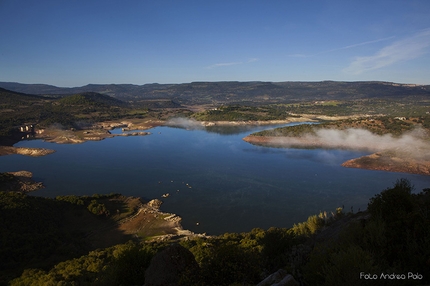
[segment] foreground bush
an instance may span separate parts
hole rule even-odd
[[[412,193],[413,187],[408,180],[402,179],[397,181],[393,187],[387,189],[370,199],[368,210],[371,216],[369,220],[354,221],[347,225],[337,240],[318,243],[309,255],[309,262],[302,267],[305,285],[370,285],[366,278],[373,277],[376,285],[423,285],[430,282],[430,189],[426,189],[416,195]]]

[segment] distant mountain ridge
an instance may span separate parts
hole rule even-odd
[[[0,87],[0,97],[3,103],[10,100],[16,101],[17,100],[26,100],[24,101],[31,100],[35,100],[46,99],[42,96],[32,94],[28,94],[20,92],[13,91],[3,88]]]
[[[262,82],[258,81],[248,82],[230,81],[232,82],[196,82],[177,84],[147,84],[143,85],[125,84],[90,84],[80,87],[65,88],[42,84],[25,84],[9,82],[0,82],[0,87],[17,92],[40,95],[61,96],[89,92],[94,92],[106,95],[125,101],[139,101],[157,99],[169,99],[181,104],[189,105],[202,104],[239,104],[246,105],[259,104],[284,103],[302,101],[325,100],[348,100],[374,98],[392,99],[408,97],[413,97],[430,99],[430,85],[419,85],[372,81],[350,82],[325,81],[319,82]]]

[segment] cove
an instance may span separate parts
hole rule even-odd
[[[182,217],[183,228],[196,232],[214,234],[249,231],[253,228],[290,227],[295,223],[305,221],[308,216],[323,211],[333,211],[338,207],[345,206],[345,212],[363,210],[372,196],[393,185],[398,178],[410,179],[417,191],[430,187],[430,177],[407,174],[344,168],[340,164],[346,161],[369,153],[343,150],[305,149],[286,149],[255,146],[243,141],[243,137],[264,127],[253,127],[247,130],[227,128],[190,130],[168,127],[158,127],[150,130],[151,135],[139,137],[117,137],[99,141],[73,145],[49,143],[38,140],[18,142],[15,147],[37,147],[53,149],[58,152],[42,157],[29,157],[18,155],[0,156],[0,172],[26,170],[33,172],[35,180],[42,181],[46,188],[30,194],[48,197],[72,194],[81,195],[104,194],[112,192],[141,197],[147,200],[157,198],[163,200],[162,211],[175,213]],[[171,194],[166,198],[161,197],[166,193]]]

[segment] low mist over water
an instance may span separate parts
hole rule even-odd
[[[312,147],[317,146],[321,146],[325,148],[336,149],[361,150],[370,152],[385,151],[396,151],[405,152],[417,158],[430,157],[430,146],[423,129],[418,128],[414,130],[397,137],[390,134],[378,135],[363,129],[350,128],[345,130],[325,129],[321,129],[317,130],[315,135],[308,134],[300,138],[296,137],[276,137],[271,140],[273,144],[285,146],[299,146],[297,145]]]
[[[202,130],[205,128],[204,127],[201,122],[197,121],[193,119],[177,117],[170,119],[164,124],[167,126],[183,128],[189,130]]]
[[[398,178],[409,178],[418,191],[430,186],[430,178],[425,176],[345,168],[340,166],[344,161],[368,154],[368,151],[352,151],[336,149],[304,149],[259,147],[245,142],[241,139],[253,132],[268,127],[256,127],[252,130],[240,130],[224,132],[209,132],[186,121],[175,121],[168,124],[190,129],[159,127],[149,130],[152,135],[139,137],[117,137],[97,142],[88,142],[81,144],[56,144],[39,141],[21,141],[15,146],[38,147],[56,149],[57,153],[37,158],[14,155],[0,157],[0,172],[26,170],[33,172],[35,179],[43,181],[47,188],[32,193],[36,195],[51,197],[70,194],[85,195],[116,192],[129,196],[138,196],[148,200],[156,198],[163,200],[162,210],[180,215],[184,227],[193,231],[214,234],[248,231],[256,227],[266,229],[272,226],[281,227],[290,227],[295,223],[306,220],[308,216],[323,211],[333,211],[338,207],[345,206],[345,211],[356,211],[365,209],[370,197],[391,186]],[[369,134],[346,131],[342,133],[322,133],[321,138],[349,138],[353,142],[358,135],[370,139]],[[410,142],[406,139],[399,138],[397,142]],[[370,145],[377,141],[365,141]],[[161,197],[165,194],[170,194],[166,199]],[[396,139],[387,137],[387,142]]]

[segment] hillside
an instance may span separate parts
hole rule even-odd
[[[133,205],[140,202],[134,198],[130,198],[134,204],[127,204],[128,199],[117,194],[105,196],[97,195],[90,197],[67,196],[51,199],[28,196],[18,193],[0,192],[1,234],[4,239],[0,253],[1,262],[0,282],[12,285],[132,285],[149,285],[149,278],[158,283],[167,277],[172,284],[166,283],[162,285],[255,285],[280,268],[284,276],[289,273],[302,285],[365,285],[363,275],[372,275],[378,283],[369,285],[427,285],[430,281],[429,247],[430,227],[428,217],[430,210],[430,188],[416,193],[413,186],[408,180],[400,179],[390,188],[384,190],[370,199],[367,212],[345,213],[341,207],[331,214],[325,213],[310,216],[305,222],[297,223],[291,228],[254,229],[246,233],[227,233],[218,236],[190,238],[179,242],[175,240],[161,241],[135,240],[123,244],[127,237],[124,233],[108,231],[115,221],[132,211]],[[173,255],[163,255],[173,248],[181,250]],[[394,272],[402,278],[389,278]],[[189,267],[179,267],[185,262]]]
[[[3,141],[11,137],[21,138],[20,130],[20,126],[31,124],[35,124],[40,128],[45,128],[54,125],[64,128],[73,128],[77,129],[96,121],[110,120],[114,118],[120,118],[128,115],[129,109],[128,104],[106,95],[92,92],[76,94],[64,97],[60,99],[56,98],[25,94],[11,91],[4,89],[0,89],[0,136]]]
[[[39,121],[43,112],[44,106],[48,105],[52,103],[52,99],[40,96],[19,93],[0,88],[0,136],[9,136],[14,128],[25,123],[33,123]]]
[[[44,84],[25,84],[14,82],[1,82],[0,85],[2,88],[13,91],[28,94],[37,94],[41,95],[46,94],[63,94],[61,93],[68,89],[69,88],[58,87],[50,85]],[[73,92],[68,92],[65,94],[70,94]]]
[[[126,104],[122,101],[106,95],[94,92],[87,92],[83,93],[76,94],[64,97],[57,101],[60,104],[74,106],[107,106],[105,107],[114,106],[125,106]]]
[[[2,237],[2,245],[0,249],[0,285],[4,285],[7,280],[20,275],[25,268],[32,268],[47,269],[62,261],[78,257],[96,249],[108,247],[134,239],[146,239],[157,236],[195,236],[191,232],[183,230],[180,224],[180,218],[172,214],[162,213],[158,209],[162,202],[156,200],[144,203],[140,198],[128,197],[117,194],[85,196],[60,196],[53,199],[31,196],[18,192],[11,191],[5,192],[10,186],[10,181],[14,180],[14,175],[0,173],[0,237]]]
[[[426,86],[402,84],[385,82],[346,82],[324,81],[322,82],[197,82],[178,84],[147,84],[143,85],[121,84],[90,84],[82,87],[64,88],[46,85],[32,85],[4,82],[0,82],[0,86],[18,92],[23,92],[44,95],[58,95],[73,94],[85,92],[95,92],[105,94],[126,101],[135,101],[151,99],[170,99],[180,104],[191,105],[203,105],[236,104],[247,105],[285,103],[321,100],[352,100],[373,98],[388,99],[419,98],[430,98],[430,86]]]

